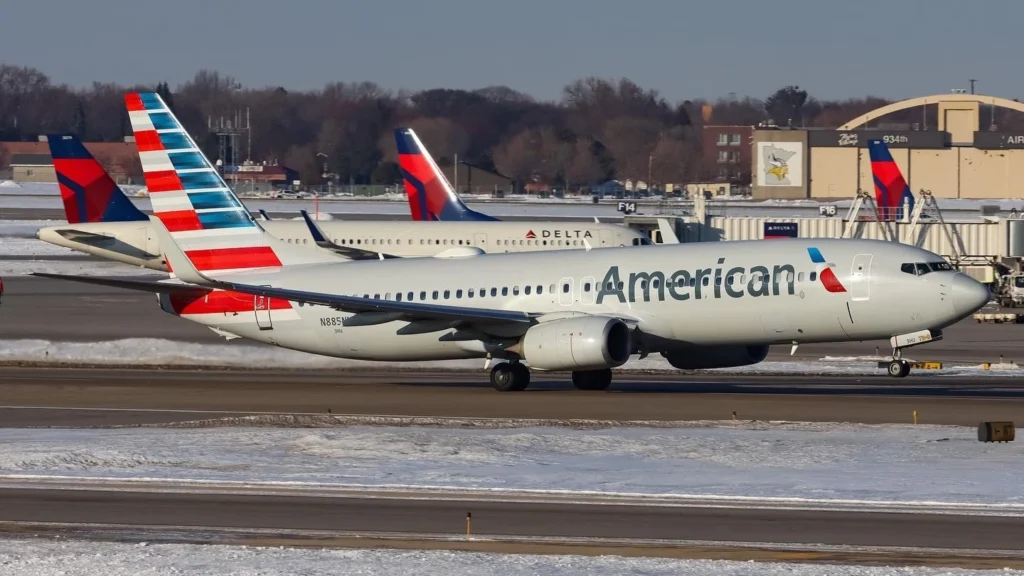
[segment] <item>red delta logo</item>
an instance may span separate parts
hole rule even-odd
[[[835,274],[818,249],[813,247],[808,247],[807,249],[812,262],[823,265],[823,269],[819,273],[819,279],[827,291],[833,293],[839,293],[846,292],[846,289],[838,279]]]
[[[526,235],[525,238],[528,239],[536,239],[536,234],[531,230],[529,230]]]

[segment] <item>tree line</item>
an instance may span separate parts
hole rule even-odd
[[[250,131],[238,138],[232,158],[283,164],[298,171],[307,185],[323,183],[325,172],[341,184],[394,184],[400,178],[392,129],[399,126],[412,126],[441,166],[457,160],[506,175],[523,184],[534,180],[569,188],[615,179],[647,180],[649,173],[654,183],[680,183],[713,179],[719,173],[716,159],[702,154],[701,131],[710,104],[710,124],[751,126],[770,121],[780,126],[833,127],[890,102],[884,98],[864,97],[830,101],[817,99],[797,86],[785,86],[763,99],[751,97],[670,102],[656,90],[642,87],[628,79],[582,78],[565,85],[559,101],[541,101],[507,86],[491,86],[475,90],[433,89],[414,92],[387,89],[370,82],[333,82],[316,91],[296,91],[281,87],[250,88],[217,71],[201,70],[189,81],[173,88],[163,82],[156,86],[95,83],[83,89],[53,82],[42,70],[0,64],[0,141],[30,141],[47,132],[71,132],[85,141],[119,141],[132,133],[122,97],[130,91],[159,91],[211,160],[221,155],[213,125],[247,119]],[[920,122],[920,112],[906,111],[893,121]]]

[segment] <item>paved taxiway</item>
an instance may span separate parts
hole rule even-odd
[[[29,277],[13,277],[5,279],[5,292],[0,310],[0,339],[41,339],[55,341],[98,341],[125,338],[162,338],[195,342],[225,342],[206,327],[170,315],[160,310],[154,296],[150,294],[71,282]],[[947,329],[943,340],[909,350],[906,355],[912,359],[967,363],[996,362],[1001,354],[1006,361],[1024,362],[1024,325],[1008,324],[979,324],[969,319]],[[889,353],[888,342],[875,342],[802,345],[792,358],[788,346],[775,347],[768,360],[817,360],[825,356],[851,356],[874,355],[876,346],[881,354]]]
[[[973,426],[984,420],[1019,420],[1024,410],[1024,388],[1007,378],[922,378],[894,384],[887,376],[848,378],[700,375],[619,375],[612,390],[604,392],[576,391],[564,375],[543,376],[522,393],[498,393],[490,387],[485,373],[346,371],[341,372],[138,370],[2,367],[0,373],[0,427],[57,426],[71,427],[169,423],[219,419],[254,414],[281,415],[384,415],[426,418],[580,420],[634,421],[729,420],[735,412],[738,419],[876,423],[911,423],[916,410],[921,424],[951,424]]]
[[[758,543],[767,548],[779,544],[932,548],[981,551],[1024,551],[1024,523],[1019,518],[947,514],[804,510],[617,504],[534,500],[506,501],[426,495],[353,497],[230,493],[187,493],[132,491],[22,489],[0,488],[0,531],[34,532],[26,523],[65,523],[88,529],[88,525],[115,525],[125,531],[136,529],[179,533],[179,538],[210,539],[203,529],[262,530],[262,538],[283,537],[290,531],[324,531],[338,535],[403,535],[408,538],[464,535],[466,513],[472,513],[472,534],[484,538],[658,540],[664,548],[694,541],[737,544]]]

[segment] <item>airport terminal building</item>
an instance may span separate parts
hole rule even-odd
[[[1024,198],[1024,132],[1000,132],[987,119],[982,123],[982,108],[995,107],[1024,112],[1024,104],[1011,100],[983,95],[951,93],[910,99],[879,108],[852,120],[835,129],[756,128],[752,136],[751,183],[753,197],[760,199],[850,199],[860,190],[871,192],[874,188],[867,146],[869,140],[877,139],[885,141],[913,191],[928,190],[937,198]],[[909,129],[868,128],[889,113],[920,108],[922,121]]]

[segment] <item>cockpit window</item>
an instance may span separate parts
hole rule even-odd
[[[941,262],[909,263],[905,263],[901,265],[901,271],[905,273],[919,276],[927,274],[931,272],[946,271],[954,271],[954,268],[947,262],[943,261]]]

